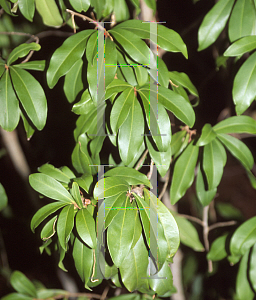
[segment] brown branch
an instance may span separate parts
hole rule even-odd
[[[100,300],[102,300],[106,299],[109,289],[109,286],[106,286],[101,296]]]
[[[203,221],[198,218],[196,218],[196,217],[184,214],[177,214],[181,217],[183,217],[187,219],[195,222],[202,226],[203,226]]]
[[[65,297],[65,298],[68,297],[85,297],[90,298],[101,299],[102,295],[90,293],[78,293],[66,292],[65,294],[61,294],[50,298],[53,299],[61,299]]]
[[[135,170],[138,170],[142,164],[142,163],[146,157],[148,153],[148,149],[146,150],[145,151],[141,158],[137,164],[135,168]]]
[[[165,177],[165,182],[162,190],[158,198],[160,201],[163,196],[167,188],[169,180],[170,175],[170,171],[169,169]]]
[[[205,248],[208,253],[209,251],[209,241],[208,236],[209,232],[208,217],[209,209],[209,205],[207,206],[205,206],[203,210],[203,236]],[[208,272],[211,273],[212,273],[213,269],[212,261],[210,260],[208,260]]]
[[[209,227],[209,231],[213,230],[214,229],[221,227],[229,226],[233,226],[233,225],[237,224],[237,221],[236,221],[232,220],[234,221],[223,222],[219,222],[214,224],[210,226]]]

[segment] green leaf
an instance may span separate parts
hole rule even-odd
[[[198,233],[194,226],[193,227],[192,223],[185,218],[177,215],[174,215],[175,220],[177,223],[179,231],[180,237],[180,241],[185,245],[191,248],[196,251],[204,251],[204,247],[200,241],[199,238]]]
[[[213,130],[218,134],[227,133],[225,134],[234,133],[243,133],[256,134],[256,120],[248,116],[243,115],[241,116],[236,116],[230,117],[220,122],[213,127]]]
[[[124,203],[126,199],[126,193],[128,192],[122,192],[117,195],[115,195],[111,197],[106,198],[104,201],[105,206],[101,205],[99,209],[100,212],[101,210],[102,216],[104,213],[105,219],[105,228],[107,228],[113,220],[115,216],[116,216],[120,209],[124,207]],[[104,211],[103,213],[102,211],[103,209]]]
[[[234,103],[236,106],[236,110],[237,114],[241,114],[250,106],[252,102],[255,98],[256,94],[254,87],[254,83],[256,79],[256,52],[254,52],[244,63],[241,67],[237,73],[235,77],[234,82],[232,93],[233,95]]]
[[[76,269],[83,282],[85,283],[85,287],[90,290],[91,290],[87,285],[88,282],[90,278],[93,266],[93,250],[88,247],[81,242],[78,238],[75,238],[72,255],[73,255],[74,260]]]
[[[204,146],[211,142],[216,138],[216,134],[211,125],[207,123],[208,124],[205,124],[202,130],[201,136],[200,137],[197,142],[197,146]]]
[[[83,114],[87,114],[91,112],[95,107],[91,97],[87,88],[83,93],[79,102],[78,102],[73,105],[72,112],[79,115]]]
[[[126,288],[131,292],[140,288],[147,284],[147,279],[144,278],[147,277],[148,255],[148,253],[144,243],[142,234],[140,238],[133,249],[132,247],[128,254],[123,261],[121,267],[120,265],[120,270],[122,281]]]
[[[137,81],[139,86],[142,86],[146,84],[148,80],[148,69],[147,69],[140,65],[136,65],[138,66],[134,66],[134,70],[136,77],[136,81]],[[162,76],[162,72],[159,71],[159,78],[160,76],[161,74]],[[124,71],[125,69],[126,68],[121,69]],[[164,62],[163,64],[165,65]]]
[[[241,141],[236,138],[226,134],[218,134],[218,138],[225,146],[231,153],[234,156],[241,162],[244,167],[250,170],[251,170],[254,164],[254,160],[251,152],[247,146]]]
[[[6,70],[0,80],[0,89],[1,93],[0,102],[0,124],[3,129],[9,131],[13,131],[17,126],[20,118],[20,114],[19,103],[15,93],[13,89],[9,73],[9,70]]]
[[[228,32],[230,41],[232,42],[242,37],[250,35],[255,34],[254,28],[255,26],[255,6],[253,2],[254,1],[240,0],[236,1],[236,2],[231,15],[229,23]]]
[[[215,203],[215,205],[217,212],[222,218],[227,219],[231,219],[242,220],[243,222],[244,218],[242,213],[239,208],[234,207],[231,203],[219,202],[219,201]]]
[[[186,145],[187,145],[185,135],[186,137],[186,132],[185,130],[181,130],[177,132],[172,136],[171,145],[171,151],[172,155],[178,155],[181,151],[181,150],[184,146],[183,146],[185,141]]]
[[[11,7],[11,6],[10,2],[7,2],[7,0],[0,0],[0,4],[4,10],[4,11],[10,15],[15,16],[12,12]]]
[[[136,185],[143,184],[149,187],[152,185],[146,175],[132,168],[126,167],[116,167],[112,169],[103,174],[105,178],[109,176],[112,177],[118,178],[120,175],[120,178],[124,179],[129,185]]]
[[[77,182],[73,182],[72,187],[70,191],[72,196],[75,200],[77,204],[80,209],[83,208],[83,205],[80,192],[78,183]]]
[[[53,0],[35,0],[36,6],[36,8],[39,14],[41,15],[43,22],[46,26],[57,27],[57,28],[61,26],[63,22],[62,18],[59,11],[58,7],[55,1]]]
[[[187,102],[183,97],[168,89],[164,87],[160,86],[158,86],[158,93],[154,92],[156,91],[151,91],[151,93],[156,94],[155,97],[158,97],[158,101],[167,109],[171,111],[177,118],[186,124],[191,128],[194,124],[195,120],[195,116],[194,111],[190,103]],[[149,88],[148,86],[144,86],[138,90],[140,93],[146,91],[144,92],[149,92]]]
[[[140,38],[129,31],[124,29],[115,27],[115,28],[109,31],[110,34],[114,36],[114,37],[117,41],[131,58],[141,64],[143,64],[147,66],[149,63],[150,52],[149,49],[145,43],[145,42],[140,39]]]
[[[130,198],[126,196],[126,200],[124,206],[124,207],[117,209],[119,210],[113,221],[111,223],[108,228],[107,237],[108,248],[112,259],[116,267],[120,267],[123,261],[127,256],[132,244],[133,240],[135,221],[137,213],[137,207],[130,204]]]
[[[35,298],[33,297],[25,296],[25,295],[17,293],[11,293],[1,298],[1,300],[32,300]]]
[[[121,178],[108,177],[100,180],[95,186],[93,194],[94,195],[94,199],[101,199],[111,197],[125,192],[126,193],[129,189],[129,185],[125,180]]]
[[[7,205],[8,203],[8,199],[4,188],[2,184],[0,182],[0,211],[4,209]]]
[[[53,178],[59,181],[67,184],[69,183],[71,178],[69,176],[59,169],[54,167],[54,166],[48,163],[45,164],[38,168],[38,171],[47,175],[48,175]]]
[[[224,53],[224,56],[240,56],[247,52],[249,52],[255,49],[256,47],[256,36],[254,35],[250,36],[247,36],[243,37],[236,41],[231,45],[229,47]]]
[[[192,83],[187,74],[186,74],[182,72],[172,71],[173,72],[169,72],[169,77],[175,84],[180,85],[185,88],[193,95],[197,97],[199,97],[198,92],[196,88]]]
[[[132,106],[135,99],[134,89],[132,88],[126,88],[121,94],[115,101],[113,106],[111,110],[110,121],[111,127],[114,133],[118,133],[117,132],[120,127],[124,122],[128,116],[131,106]]]
[[[106,89],[105,99],[108,99],[115,94],[123,91],[127,88],[132,87],[130,84],[122,80],[116,79],[112,81]]]
[[[121,72],[122,76],[124,76],[125,79],[130,85],[135,86],[137,85],[137,80],[136,80],[134,68],[133,69],[132,65],[135,65],[135,69],[138,68],[143,68],[143,66],[136,67],[136,64],[132,63],[131,59],[129,63],[129,61],[128,57],[124,54],[119,51],[117,53],[118,66],[117,73],[118,75],[118,71]]]
[[[147,122],[150,131],[153,139],[157,147],[160,152],[165,152],[169,149],[171,141],[171,126],[169,117],[164,107],[161,103],[155,103],[155,106],[150,104],[152,100],[150,100],[150,92],[152,95],[152,92],[139,91],[143,104]]]
[[[89,37],[86,50],[86,56],[88,63],[89,64],[93,64],[94,59],[97,54],[98,40],[98,32],[96,31]]]
[[[34,127],[31,126],[29,122],[26,118],[22,112],[23,111],[20,111],[24,127],[27,137],[28,142],[29,141],[33,135],[35,131]]]
[[[106,0],[90,0],[91,4],[91,6],[93,6],[97,16],[97,20],[100,20],[102,16],[103,11],[105,6]]]
[[[227,256],[226,245],[227,238],[228,234],[224,234],[226,235],[223,235],[214,240],[207,255],[207,259],[213,261],[219,261],[223,259]]]
[[[29,182],[33,189],[45,196],[53,199],[61,201],[68,204],[71,204],[75,202],[71,195],[68,192],[63,186],[63,185],[53,178],[45,174],[35,173],[37,174],[31,174],[29,177]]]
[[[31,221],[31,229],[34,233],[36,227],[41,224],[42,221],[46,219],[49,215],[54,213],[55,212],[59,209],[68,204],[65,203],[57,202],[56,202],[45,205],[36,212]]]
[[[57,218],[57,216],[55,216],[47,222],[43,228],[41,232],[41,239],[45,241],[46,240],[47,240],[52,237],[55,233],[56,232],[55,229],[55,225]]]
[[[88,0],[70,0],[70,3],[75,10],[79,12],[83,12],[82,11],[86,12],[90,6],[90,1]]]
[[[138,101],[134,96],[131,106],[130,110],[126,119],[122,125],[119,130],[118,141],[118,145],[120,156],[122,160],[126,165],[130,164],[141,146],[143,142],[144,124],[143,115],[141,107]]]
[[[193,146],[192,142],[184,151],[177,160],[174,166],[174,169],[172,182],[170,192],[170,196],[171,202],[173,205],[185,194],[187,190],[191,185],[193,183],[194,177],[195,168],[197,160],[199,148],[198,146]]]
[[[25,44],[21,44],[12,51],[9,55],[7,61],[7,65],[9,66],[19,58],[22,57],[26,56],[30,51],[38,51],[42,48],[41,47],[39,44],[35,43],[28,43],[30,44],[23,43]]]
[[[67,291],[59,289],[45,289],[41,288],[43,289],[37,290],[37,298],[40,299],[45,299],[58,296],[63,295],[63,298],[66,294],[67,296]]]
[[[256,244],[255,244],[252,249],[252,250],[251,254],[250,259],[249,276],[251,285],[253,288],[255,293],[256,289],[256,280],[255,282],[256,274]]]
[[[71,68],[66,75],[63,88],[66,96],[69,102],[70,103],[74,102],[79,92],[83,90],[83,86],[82,73],[83,62],[82,59],[78,59]]]
[[[10,278],[10,282],[14,289],[18,292],[26,295],[27,296],[36,297],[37,294],[35,286],[32,283],[24,274],[19,271],[14,271],[11,276]]]
[[[42,130],[45,126],[47,115],[47,103],[44,91],[40,84],[31,74],[24,70],[19,68],[14,67],[10,67],[11,76],[14,88],[22,105],[28,116],[38,130]]]
[[[239,300],[253,300],[255,295],[251,288],[250,284],[248,280],[248,266],[249,250],[248,250],[243,257],[240,263],[237,275],[236,282],[236,296],[237,294]]]
[[[87,245],[93,249],[95,249],[97,245],[96,236],[95,226],[95,222],[93,218],[86,208],[82,208],[84,209],[79,210],[76,215],[76,226],[77,232],[82,241],[87,244]]]
[[[246,253],[252,245],[254,245],[256,241],[256,217],[253,217],[246,221],[236,229],[230,241],[230,248],[231,256],[235,258],[231,260],[233,261],[231,262],[236,263],[240,258],[240,257]]]
[[[125,0],[121,0],[117,1],[114,1],[114,10],[116,22],[118,22],[123,21],[129,19],[130,16],[129,9]]]
[[[62,45],[54,52],[51,58],[48,70],[47,71],[47,81],[50,88],[54,87],[59,79],[61,77],[67,73],[76,62],[78,60],[83,56],[85,49],[86,44],[89,37],[95,30],[84,30],[66,39]]]
[[[19,8],[23,16],[27,19],[32,22],[35,10],[35,0],[19,0],[18,2]]]
[[[216,189],[219,184],[221,180],[223,174],[223,170],[227,159],[225,150],[221,143],[217,140],[215,139],[211,141],[211,142],[204,146],[203,155],[203,162],[202,166],[206,176],[208,184],[208,189],[211,190]]]
[[[198,51],[205,49],[213,43],[215,42],[221,32],[224,28],[229,17],[231,10],[233,6],[234,0],[219,0],[214,6],[205,16],[201,25],[200,26],[198,33],[198,38],[199,44]]]
[[[44,71],[45,67],[45,60],[39,60],[37,61],[31,61],[19,64],[14,65],[16,69],[17,68],[25,69],[29,70]]]
[[[70,234],[74,226],[74,205],[66,205],[61,211],[58,218],[57,225],[57,232],[59,241],[62,248],[66,251],[67,249],[67,244],[70,237]]]

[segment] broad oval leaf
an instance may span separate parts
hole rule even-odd
[[[75,10],[79,12],[85,11],[86,12],[90,6],[90,1],[88,0],[70,0],[70,3]]]
[[[19,64],[13,65],[17,68],[21,68],[24,69],[29,70],[44,71],[45,67],[45,60],[39,60],[37,61],[31,61]]]
[[[186,192],[193,182],[194,178],[195,168],[198,156],[199,148],[198,146],[193,146],[192,142],[178,158],[174,166],[174,169],[172,182],[170,191],[170,195],[171,203],[174,205]]]
[[[35,0],[36,8],[36,9],[41,16],[43,20],[43,22],[46,26],[59,27],[62,25],[63,21],[61,16],[57,5],[55,1],[53,0]]]
[[[67,184],[69,183],[71,178],[69,176],[59,169],[54,167],[54,166],[48,163],[45,164],[38,168],[38,171],[47,175],[48,175],[53,178],[59,181]]]
[[[9,66],[19,58],[22,57],[26,56],[30,51],[39,51],[41,48],[42,47],[38,44],[33,42],[33,43],[26,44],[28,43],[21,44],[12,51],[9,55],[7,61],[7,65]]]
[[[0,89],[1,93],[0,102],[0,125],[4,130],[8,131],[12,131],[17,127],[20,117],[20,115],[19,102],[13,89],[9,73],[9,70],[6,70],[0,80]]]
[[[31,121],[35,125],[38,130],[42,130],[45,126],[47,115],[47,103],[45,94],[43,89],[39,82],[29,73],[22,69],[14,67],[10,67],[11,76],[14,88],[17,95],[23,107]]]
[[[115,94],[116,94],[123,91],[127,88],[132,87],[130,84],[125,81],[118,79],[114,79],[109,85],[106,89],[105,98],[106,99],[108,99]]]
[[[29,182],[33,189],[45,196],[53,199],[61,201],[66,203],[71,204],[75,202],[71,195],[69,193],[63,186],[63,185],[53,178],[45,174],[41,174],[37,173],[35,174],[31,174],[29,177]]]
[[[19,0],[18,2],[19,8],[23,16],[27,19],[32,22],[35,10],[35,0]]]
[[[215,42],[221,32],[224,28],[228,19],[232,8],[234,3],[234,0],[219,0],[214,6],[205,16],[201,25],[200,26],[198,33],[198,40],[199,44],[198,51],[205,49],[213,43]]]
[[[93,249],[95,249],[97,245],[96,236],[95,226],[95,222],[93,218],[86,208],[82,208],[84,209],[79,210],[76,215],[76,226],[77,232],[79,236],[82,240],[84,242],[90,247]]]
[[[47,71],[47,81],[50,88],[54,87],[61,76],[65,75],[71,68],[79,58],[83,56],[85,49],[86,44],[89,37],[95,30],[84,30],[66,39],[62,45],[54,52],[51,58],[48,70]]]
[[[234,81],[232,93],[233,95],[234,103],[236,106],[236,111],[239,115],[243,113],[251,104],[254,99],[255,99],[256,93],[254,86],[254,85],[256,78],[256,52],[254,52],[244,63],[239,70],[236,75]]]
[[[27,295],[25,296],[37,297],[37,294],[35,286],[32,283],[24,274],[19,271],[14,271],[11,276],[10,278],[10,282],[14,289],[18,292]]]
[[[223,134],[236,133],[245,133],[256,134],[256,120],[248,116],[243,115],[241,116],[234,116],[226,119],[220,122],[213,127],[213,130],[218,134],[225,133]]]
[[[55,216],[47,222],[44,226],[41,232],[41,239],[45,241],[51,238],[55,233],[56,232],[55,227],[56,222],[57,218],[57,216]]]
[[[210,260],[215,261],[219,261],[223,259],[227,256],[226,246],[226,242],[228,234],[225,234],[221,236],[214,240],[207,255],[207,259]]]
[[[249,52],[255,49],[256,47],[256,36],[254,35],[250,36],[247,36],[243,37],[236,41],[231,45],[229,47],[224,53],[223,55],[226,56],[240,56],[247,52]]]
[[[106,198],[117,195],[121,193],[126,193],[129,189],[129,185],[124,179],[120,178],[111,177],[107,177],[100,180],[98,182],[95,186],[93,194],[94,195],[94,199],[101,199]]]
[[[62,248],[66,251],[67,249],[67,244],[70,237],[70,234],[74,226],[74,205],[66,205],[61,211],[58,217],[57,224],[57,232],[59,241]]]
[[[207,123],[208,124],[205,124],[202,130],[201,136],[200,137],[197,142],[197,146],[202,146],[206,145],[216,138],[216,134],[213,129],[211,125]]]
[[[218,138],[225,146],[231,153],[234,156],[240,161],[245,168],[251,170],[253,166],[254,162],[254,160],[251,152],[247,146],[241,141],[236,138],[226,134],[218,134]]]

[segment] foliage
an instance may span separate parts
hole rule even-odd
[[[4,21],[19,15],[34,23],[38,13],[44,26],[59,28],[65,23],[77,33],[68,36],[52,55],[44,60],[33,60],[33,52],[41,50],[40,41],[37,35],[23,33],[31,38],[27,43],[19,42],[9,51],[12,44],[7,41],[2,50],[0,61],[0,126],[7,131],[14,131],[21,118],[29,140],[37,130],[43,130],[47,121],[47,105],[46,94],[34,71],[45,72],[48,86],[52,90],[60,80],[67,100],[72,106],[72,112],[78,116],[74,131],[75,146],[71,156],[73,168],[63,167],[57,168],[47,163],[38,168],[39,172],[29,175],[29,183],[34,190],[51,201],[36,212],[31,221],[31,230],[37,233],[39,228],[43,242],[42,251],[59,253],[59,267],[66,271],[63,261],[67,253],[72,255],[75,267],[86,289],[90,290],[106,279],[115,287],[123,286],[130,292],[139,292],[116,297],[123,299],[156,297],[167,297],[175,293],[170,265],[181,243],[199,252],[206,250],[209,264],[227,258],[232,265],[239,263],[235,290],[232,295],[234,299],[254,299],[256,290],[255,272],[256,260],[256,221],[255,216],[241,224],[234,232],[227,231],[216,238],[209,247],[208,242],[208,209],[215,199],[229,153],[237,159],[245,169],[252,186],[256,188],[256,180],[252,172],[254,158],[249,148],[240,138],[242,134],[256,135],[256,121],[245,113],[250,107],[256,96],[255,82],[256,50],[255,28],[256,16],[255,2],[248,0],[219,0],[204,17],[198,32],[198,52],[212,46],[223,31],[227,30],[230,44],[223,54],[224,58],[234,57],[242,62],[234,78],[232,94],[236,115],[227,118],[214,125],[205,123],[199,135],[192,130],[196,120],[196,114],[189,96],[193,95],[199,101],[198,91],[184,72],[169,71],[165,63],[148,45],[156,42],[160,48],[168,52],[180,53],[188,60],[187,47],[178,33],[162,25],[130,18],[129,8],[138,16],[140,9],[140,1],[79,0],[0,0]],[[196,219],[204,228],[204,246],[200,240],[197,228],[185,217],[169,210],[157,195],[156,172],[168,182],[171,169],[170,201],[173,206],[182,198],[194,182],[199,205],[204,214],[203,221]],[[50,299],[73,296],[64,291],[39,288],[19,271],[14,271],[9,280],[16,292],[5,296],[3,300],[24,299]],[[79,30],[74,18],[81,18],[91,21],[90,29]],[[108,139],[115,149],[106,160],[102,150]],[[0,185],[0,210],[8,204],[4,187]],[[147,0],[145,4],[156,12],[156,1]],[[172,134],[171,117],[178,129]],[[90,11],[97,15],[97,21],[88,17]],[[148,164],[149,172],[145,174],[142,164]]]

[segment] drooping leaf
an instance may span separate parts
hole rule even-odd
[[[9,55],[7,61],[7,65],[9,66],[19,58],[22,57],[26,56],[30,51],[38,51],[42,48],[41,47],[39,44],[35,43],[28,43],[30,44],[23,43],[25,44],[21,44],[12,51]]]
[[[241,114],[250,106],[252,102],[255,98],[256,94],[254,87],[254,83],[256,79],[256,52],[255,52],[246,60],[237,73],[234,80],[233,88],[232,92],[237,114]]]
[[[172,71],[173,72],[169,72],[169,77],[175,84],[180,85],[187,89],[191,94],[197,97],[199,97],[198,92],[196,88],[192,83],[187,74],[186,74],[182,72]]]
[[[204,146],[211,142],[215,139],[216,135],[216,134],[213,129],[211,125],[207,123],[208,124],[205,124],[202,130],[201,136],[200,137],[197,142],[197,146]]]
[[[32,22],[35,10],[35,0],[19,0],[18,2],[19,8],[23,16],[27,19]]]
[[[83,12],[82,11],[86,12],[90,6],[90,1],[88,0],[70,0],[70,3],[75,10],[79,12]]]
[[[88,113],[95,108],[94,104],[89,93],[88,89],[86,89],[83,93],[79,102],[78,102],[73,105],[72,112],[79,115],[83,114],[87,114]]]
[[[198,51],[205,49],[213,43],[215,42],[221,32],[224,28],[229,17],[234,1],[235,0],[219,0],[214,6],[205,16],[201,25],[200,26],[198,33],[198,38],[199,44]]]
[[[66,39],[62,45],[54,52],[51,58],[49,67],[47,71],[47,81],[50,88],[54,87],[59,79],[61,77],[67,73],[76,62],[80,58],[83,56],[85,49],[86,44],[89,37],[95,30],[84,30]]]
[[[69,193],[63,186],[62,184],[53,178],[45,174],[35,173],[37,174],[31,174],[29,177],[29,182],[33,189],[45,196],[53,199],[61,201],[68,204],[71,204],[75,202],[71,195]]]
[[[191,185],[193,183],[194,177],[195,168],[198,156],[199,147],[195,146],[191,143],[184,151],[177,160],[174,166],[173,178],[170,191],[170,196],[171,202],[173,205],[185,194],[187,190]]]
[[[42,18],[43,22],[46,26],[57,27],[57,28],[61,26],[63,22],[62,18],[59,11],[58,7],[55,1],[53,0],[35,0],[36,8],[36,9]]]
[[[256,120],[248,116],[243,115],[241,116],[236,116],[230,117],[220,122],[213,127],[213,130],[218,134],[240,133],[245,133],[256,134]]]
[[[227,255],[226,246],[226,242],[228,234],[225,234],[221,236],[214,240],[207,255],[207,259],[214,261],[218,261],[224,259]]]
[[[17,126],[20,118],[20,114],[19,103],[15,93],[13,89],[9,73],[9,70],[6,70],[0,80],[0,89],[1,93],[0,102],[0,124],[3,129],[7,131],[11,131],[15,129]]]
[[[246,36],[239,39],[229,46],[229,48],[225,51],[223,55],[226,56],[240,56],[247,52],[249,52],[255,49],[256,47],[256,36],[254,35],[250,36]]]
[[[14,88],[17,95],[22,105],[28,116],[38,130],[42,130],[45,125],[47,116],[47,103],[45,94],[43,89],[39,82],[29,73],[22,69],[14,67],[10,67],[10,72]]]
[[[56,225],[57,216],[55,216],[51,218],[44,226],[41,232],[41,239],[45,241],[46,240],[47,240],[52,237],[55,233],[56,232],[56,228],[55,223]]]
[[[71,178],[69,176],[59,169],[54,167],[54,166],[48,163],[45,164],[38,168],[38,171],[47,175],[48,175],[53,178],[61,182],[69,184]]]
[[[69,240],[70,236],[70,234],[74,226],[74,205],[66,205],[61,211],[58,218],[57,223],[57,231],[58,237],[61,247],[65,250],[67,250],[67,244]]]
[[[36,297],[36,289],[34,285],[24,274],[19,271],[14,271],[11,276],[10,278],[10,282],[14,289],[19,293],[21,293],[27,296]]]

